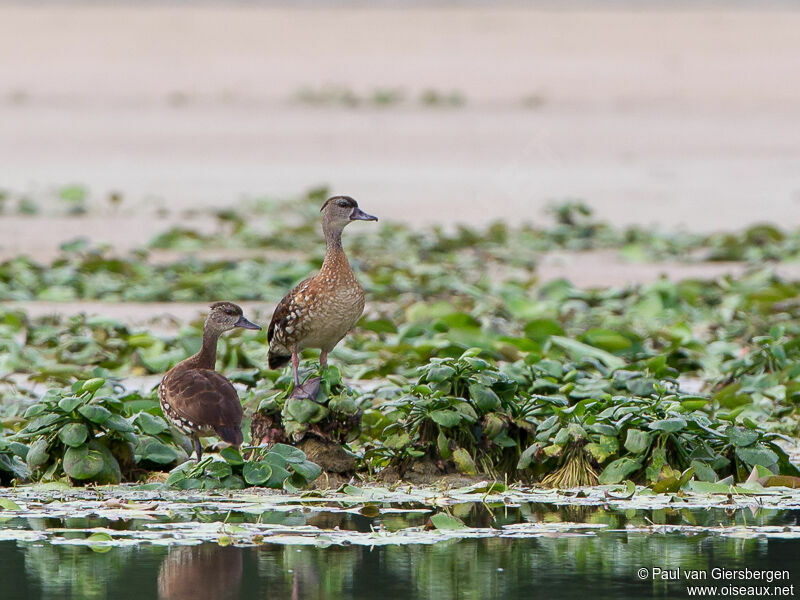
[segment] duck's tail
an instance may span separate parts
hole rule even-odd
[[[268,354],[268,364],[269,368],[273,370],[281,368],[290,362],[291,358],[291,354],[285,354],[270,350]]]
[[[230,426],[219,426],[214,428],[214,430],[221,439],[237,448],[240,447],[243,441],[243,435],[240,427]]]

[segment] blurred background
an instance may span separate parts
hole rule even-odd
[[[45,260],[63,240],[86,234],[124,249],[136,247],[187,216],[184,210],[233,205],[248,196],[298,194],[318,184],[355,197],[366,209],[385,219],[423,224],[537,221],[548,204],[578,197],[594,208],[599,217],[621,225],[634,223],[695,230],[729,229],[764,220],[790,225],[800,221],[800,15],[794,3],[774,3],[542,2],[502,5],[487,2],[354,4],[307,1],[292,9],[273,2],[36,2],[0,3],[0,185],[7,193],[36,195],[42,218],[33,221],[8,210],[0,222],[1,251],[10,256],[23,251]],[[45,196],[78,185],[97,209],[80,220],[48,213]],[[173,217],[152,220],[156,210]]]

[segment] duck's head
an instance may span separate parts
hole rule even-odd
[[[224,302],[216,302],[210,305],[210,311],[205,322],[205,330],[218,334],[231,330],[238,327],[241,328],[255,330],[260,330],[261,327],[251,322],[243,316],[243,310],[237,305],[230,302],[222,301]]]
[[[359,208],[357,202],[352,198],[348,196],[335,196],[328,199],[321,208],[323,227],[325,231],[340,231],[352,221],[378,221],[377,217],[366,213]]]

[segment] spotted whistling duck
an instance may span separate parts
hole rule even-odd
[[[320,364],[323,369],[327,366],[327,355],[355,324],[362,314],[365,303],[364,292],[351,268],[342,246],[342,232],[351,221],[378,221],[377,217],[364,213],[353,198],[346,196],[335,196],[328,199],[320,209],[322,216],[322,227],[326,243],[326,252],[320,273],[301,282],[284,297],[277,306],[268,329],[269,352],[268,363],[272,370],[286,365],[291,359],[294,381],[293,397],[315,398],[319,387],[319,378],[312,378],[301,386],[298,373],[299,352],[306,348],[317,348],[321,349]]]
[[[178,429],[192,438],[199,463],[203,451],[198,437],[216,434],[224,441],[238,448],[242,442],[241,424],[243,412],[237,392],[229,380],[215,370],[217,342],[221,334],[237,327],[254,330],[261,330],[259,326],[246,319],[238,305],[228,302],[217,302],[210,305],[211,309],[205,322],[201,351],[179,363],[166,374],[159,387],[159,398],[163,412]]]

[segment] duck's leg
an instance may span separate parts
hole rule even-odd
[[[320,354],[320,365],[322,370],[326,369],[327,367],[327,351],[323,350],[322,350]]]
[[[197,457],[197,462],[199,463],[201,459],[202,455],[202,447],[198,435],[193,435],[195,436],[192,436]]]
[[[299,357],[295,349],[292,355],[292,364],[294,380],[294,388],[290,396],[293,398],[303,398],[315,401],[320,388],[320,378],[316,377],[310,378],[301,385],[299,381],[299,375],[298,371],[299,363]]]
[[[293,349],[291,358],[291,362],[293,374],[294,383],[295,387],[300,386],[298,368],[299,370],[299,356],[296,349]]]

